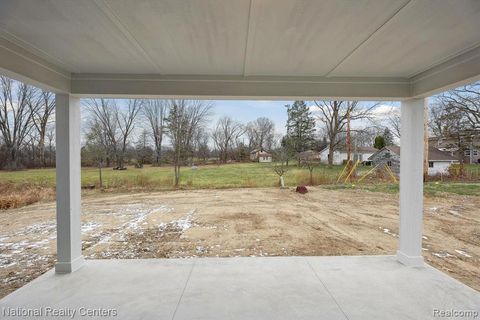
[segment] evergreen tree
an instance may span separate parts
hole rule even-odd
[[[386,146],[393,145],[394,143],[394,138],[392,133],[388,127],[385,127],[385,129],[383,135],[384,141]]]
[[[385,147],[386,145],[385,138],[382,136],[377,136],[375,139],[374,144],[374,148],[379,149],[379,150]]]
[[[284,146],[285,146],[289,155],[307,150],[311,148],[315,141],[314,137],[315,131],[315,120],[305,102],[303,101],[294,101],[293,105],[286,105],[288,117],[286,127],[287,131],[287,135],[284,142]]]

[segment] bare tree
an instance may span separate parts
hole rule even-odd
[[[315,161],[309,158],[303,161],[302,164],[309,172],[309,184],[312,185],[313,185],[313,171],[315,167]]]
[[[103,127],[101,123],[95,119],[90,123],[89,130],[86,135],[86,143],[82,153],[82,157],[88,158],[96,164],[98,168],[99,178],[99,186],[101,190],[103,188],[102,169],[104,165],[108,155],[108,145],[107,138]]]
[[[374,143],[375,137],[382,134],[382,127],[370,126],[363,128],[357,128],[352,131],[352,140],[354,152],[356,147],[372,147]],[[346,139],[345,138],[345,133],[340,134],[342,140]]]
[[[472,129],[480,129],[480,81],[475,83],[471,84],[448,91],[438,96],[437,100],[445,107],[451,108],[461,113],[465,120],[465,124]]]
[[[337,147],[341,141],[338,137],[340,133],[345,132],[348,121],[352,121],[369,118],[371,116],[371,112],[376,106],[376,104],[368,107],[364,107],[357,101],[314,101],[315,104],[319,112],[317,117],[319,121],[323,123],[325,127],[329,145],[328,165],[333,165],[333,154]]]
[[[144,164],[151,158],[152,154],[151,149],[148,144],[149,137],[149,133],[145,128],[140,134],[136,143],[135,149],[136,153],[137,160],[136,167],[139,168],[143,168]]]
[[[227,116],[224,116],[217,121],[217,124],[213,132],[212,137],[215,145],[219,151],[221,161],[226,163],[228,158],[228,152],[239,137],[244,134],[245,131],[243,125],[240,123]]]
[[[480,131],[480,82],[471,84],[447,91],[435,97],[431,103],[429,115],[430,119],[429,124],[430,129],[436,137],[450,142],[445,147],[452,151],[456,151],[458,157],[463,161],[463,156],[465,151],[471,149],[478,148],[479,146],[476,140]]]
[[[209,116],[212,106],[201,101],[193,100],[171,100],[169,103],[169,114],[166,120],[169,135],[173,150],[174,180],[175,187],[178,187],[180,182],[180,170],[182,165],[188,158],[192,151],[192,145],[195,134],[199,129],[203,127]]]
[[[265,117],[260,117],[253,121],[248,123],[246,127],[246,133],[248,137],[250,149],[255,148],[265,149],[270,150],[274,142],[275,128],[273,121]]]
[[[154,143],[155,151],[155,164],[160,166],[162,148],[162,144],[163,138],[165,131],[165,120],[168,114],[168,101],[164,100],[146,100],[143,107],[143,116],[147,119],[149,126],[150,133],[152,137]]]
[[[29,98],[29,104],[30,110],[32,114],[33,123],[38,133],[38,144],[37,146],[40,164],[43,166],[46,166],[45,154],[45,142],[47,131],[48,124],[52,121],[52,116],[55,110],[55,97],[53,93],[46,91],[36,89],[38,90],[34,90],[34,94],[30,100]]]
[[[47,126],[46,138],[48,141],[48,150],[49,150],[48,154],[49,162],[49,166],[52,166],[54,163],[54,153],[53,148],[54,150],[55,134],[55,129],[54,125],[51,124]]]
[[[32,88],[27,85],[10,79],[6,77],[0,76],[0,133],[8,155],[8,165],[10,169],[17,169],[19,165],[18,160],[19,151],[32,129],[32,113],[29,107],[29,102],[32,96]]]
[[[397,112],[392,112],[390,116],[388,118],[388,124],[390,128],[393,135],[398,139],[400,139],[401,135],[401,118],[399,113]]]
[[[276,160],[272,168],[275,173],[279,178],[279,183],[281,188],[285,188],[285,185],[284,176],[288,171],[288,163],[287,165],[288,157],[288,153],[286,149],[282,148],[276,155]]]
[[[436,137],[447,139],[452,142],[445,146],[446,148],[456,152],[459,159],[463,162],[463,157],[464,151],[470,148],[470,143],[472,142],[468,134],[470,126],[469,125],[469,120],[465,119],[464,112],[460,111],[456,108],[449,104],[444,105],[442,101],[430,104],[429,113],[429,128]]]
[[[105,149],[107,166],[109,165],[109,158],[117,153],[118,141],[117,127],[118,123],[117,123],[112,100],[106,99],[92,99],[86,102],[88,109],[91,113],[90,125],[90,130],[95,130],[100,132],[96,134],[102,135],[103,147]]]
[[[117,115],[118,128],[120,129],[120,138],[121,145],[120,152],[118,152],[116,157],[117,161],[117,165],[120,169],[124,169],[124,158],[127,146],[128,146],[128,140],[135,127],[135,121],[138,114],[143,101],[136,99],[132,99],[128,101],[128,107],[127,111],[123,112],[117,109],[116,115]]]
[[[194,153],[191,155],[203,160],[203,163],[206,163],[208,156],[209,158],[210,152],[209,143],[210,137],[209,133],[203,128],[199,128],[196,133],[193,140],[193,149]]]
[[[94,118],[93,124],[97,124],[101,125],[102,130],[107,142],[107,149],[110,149],[115,157],[117,169],[124,169],[124,158],[128,143],[135,126],[135,120],[139,112],[142,101],[137,99],[128,100],[128,105],[126,110],[122,110],[115,100],[107,99],[91,99],[86,103]]]

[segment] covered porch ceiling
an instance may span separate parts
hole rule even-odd
[[[323,1],[255,0],[164,0],[160,1],[102,0],[2,0],[0,4],[0,73],[61,93],[70,93],[78,96],[173,97],[280,99],[291,98],[309,98],[404,99],[424,97],[460,84],[480,79],[480,0],[365,0],[349,1],[327,0]]]

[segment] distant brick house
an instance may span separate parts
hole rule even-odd
[[[266,163],[272,162],[272,155],[264,150],[262,149],[255,149],[250,152],[250,160],[253,161],[257,162]]]
[[[456,163],[460,161],[449,153],[438,149],[433,147],[429,147],[428,156],[429,166],[428,173],[429,175],[444,174],[448,174],[448,169],[450,165]],[[400,146],[387,146],[378,151],[369,158],[374,166],[379,165],[386,165],[390,167],[398,176],[400,172]]]

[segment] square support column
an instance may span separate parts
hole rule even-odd
[[[400,164],[400,212],[399,249],[397,252],[397,259],[402,263],[408,266],[423,266],[422,247],[423,199],[423,166],[424,144],[424,107],[427,102],[426,99],[415,99],[401,102],[401,141]]]
[[[57,243],[57,262],[55,266],[56,273],[69,273],[75,271],[83,265],[84,261],[81,248],[81,188],[80,135],[80,99],[71,96],[67,94],[56,94],[56,195]]]

